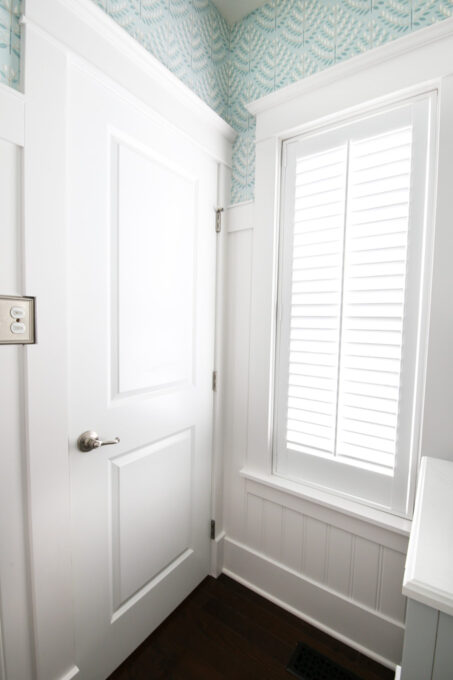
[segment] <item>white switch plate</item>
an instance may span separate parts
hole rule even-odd
[[[31,344],[35,342],[35,327],[34,298],[27,297],[5,296],[0,295],[0,344]],[[15,317],[12,312],[17,312]]]

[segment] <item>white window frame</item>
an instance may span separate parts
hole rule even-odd
[[[428,193],[432,187],[428,180],[433,171],[437,92],[433,91],[412,98],[394,102],[383,109],[377,105],[370,123],[368,115],[342,121],[344,125],[331,124],[325,132],[314,129],[307,134],[284,141],[287,157],[296,154],[296,147],[301,143],[313,149],[343,143],[348,138],[351,127],[356,135],[359,129],[366,130],[371,125],[376,133],[381,129],[413,124],[413,171],[411,195],[410,241],[408,259],[404,346],[401,374],[400,407],[398,434],[399,448],[393,477],[332,459],[324,460],[308,454],[299,454],[286,450],[286,403],[282,405],[287,389],[287,375],[284,365],[286,358],[282,357],[282,346],[289,344],[278,314],[275,368],[275,389],[273,429],[273,473],[295,481],[304,479],[304,474],[308,472],[305,482],[357,500],[359,497],[369,504],[405,517],[408,513],[406,483],[410,475],[412,442],[420,428],[420,403],[416,411],[417,359],[426,357],[426,335],[422,332],[426,322],[426,309],[419,309],[424,287],[429,287],[432,271],[425,271],[424,279],[419,286],[419,275],[423,270],[423,264],[432,251],[432,210],[428,216],[425,209],[431,202]],[[281,203],[279,237],[278,310],[284,305],[288,280],[283,243],[286,219],[292,212],[287,200],[290,195],[285,185],[287,180],[287,163],[283,157],[281,184]],[[431,162],[426,163],[428,150]],[[427,149],[430,138],[432,149]]]
[[[257,116],[255,219],[253,252],[247,456],[242,475],[246,478],[365,517],[381,525],[407,531],[405,521],[380,509],[372,509],[354,500],[341,498],[334,493],[283,479],[273,472],[273,429],[277,311],[278,242],[280,207],[281,156],[282,141],[325,124],[363,114],[404,99],[435,91],[439,97],[435,125],[437,137],[433,145],[433,202],[428,207],[435,230],[435,249],[433,231],[426,242],[421,309],[423,331],[420,345],[425,349],[419,354],[414,414],[420,416],[413,433],[412,451],[416,460],[411,471],[405,505],[399,514],[409,518],[412,513],[419,455],[451,456],[453,437],[453,381],[445,381],[445,375],[453,375],[453,355],[439,349],[447,347],[453,338],[453,311],[445,307],[446,286],[453,288],[453,269],[444,250],[451,247],[450,193],[453,182],[453,136],[448,121],[453,119],[453,64],[449,57],[453,52],[453,19],[449,19],[289,86],[249,105],[249,111]]]

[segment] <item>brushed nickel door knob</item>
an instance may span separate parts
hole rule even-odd
[[[120,439],[116,437],[112,440],[106,440],[104,441],[100,440],[98,434],[94,431],[86,431],[80,435],[77,441],[77,446],[80,451],[85,452],[89,452],[95,449],[108,445],[114,445],[119,443]]]

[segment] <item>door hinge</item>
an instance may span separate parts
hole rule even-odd
[[[211,540],[214,540],[215,538],[215,524],[216,526],[215,520],[211,520],[210,525],[210,536]]]
[[[215,210],[216,214],[215,229],[216,233],[220,233],[221,231],[222,222],[221,215],[224,210],[224,208],[219,208]]]
[[[215,393],[217,389],[217,371],[213,371],[212,376],[212,389]]]

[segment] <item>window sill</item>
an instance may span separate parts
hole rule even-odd
[[[408,537],[410,533],[412,521],[360,503],[311,486],[293,482],[275,475],[259,473],[244,468],[239,472],[243,478],[315,503],[320,505],[401,535]]]

